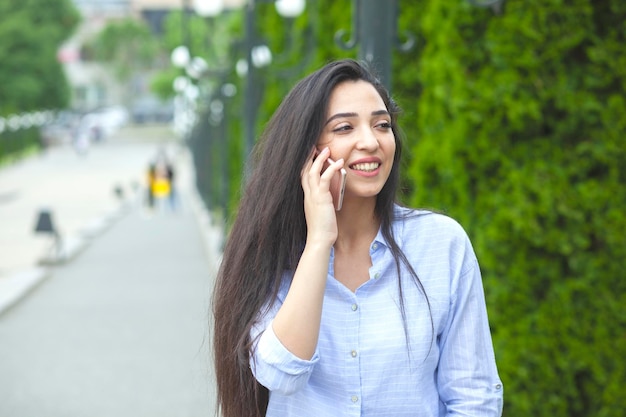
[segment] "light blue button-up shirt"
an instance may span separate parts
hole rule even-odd
[[[278,301],[253,330],[252,337],[259,336],[250,365],[257,380],[271,391],[267,417],[406,416],[426,417],[447,416],[494,417],[502,414],[503,391],[496,367],[488,322],[480,271],[469,238],[458,223],[443,215],[396,207],[397,220],[393,224],[394,236],[416,272],[427,294],[428,302],[410,274],[403,268],[401,284],[404,298],[405,322],[401,312],[396,265],[388,244],[379,232],[370,248],[372,265],[369,271],[370,279],[353,292],[334,279],[332,251],[325,293],[319,340],[312,360],[303,360],[290,353],[278,340],[272,329],[272,320],[286,295],[293,272],[286,274],[281,287]]]

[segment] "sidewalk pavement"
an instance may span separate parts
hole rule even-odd
[[[0,314],[7,310],[47,277],[54,266],[71,261],[92,241],[132,208],[144,205],[146,190],[146,171],[149,163],[163,149],[176,167],[175,183],[179,193],[186,194],[203,236],[205,251],[210,265],[217,265],[222,231],[211,223],[210,217],[196,192],[192,159],[187,148],[181,145],[168,126],[127,126],[103,142],[91,146],[87,154],[79,156],[69,144],[54,147],[40,155],[31,156],[0,168]],[[50,211],[54,227],[62,238],[57,246],[53,235],[34,232],[39,213],[43,210]]]

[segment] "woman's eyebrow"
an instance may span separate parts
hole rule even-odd
[[[353,112],[349,112],[347,113],[338,113],[332,116],[326,121],[325,125],[338,118],[344,118],[357,117],[358,115],[357,113]]]
[[[330,117],[325,123],[325,125],[338,118],[343,118],[358,117],[358,113],[352,112],[348,112],[344,113],[338,113]],[[382,109],[384,110],[380,110],[374,111],[370,114],[373,116],[385,115],[389,115],[389,111]]]

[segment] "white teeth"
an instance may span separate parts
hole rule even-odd
[[[367,172],[376,170],[379,166],[379,163],[373,162],[369,162],[371,163],[362,163],[356,164],[352,166],[353,169],[361,171],[365,171]]]

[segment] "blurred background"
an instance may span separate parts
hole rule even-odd
[[[371,61],[403,110],[399,121],[405,135],[404,204],[440,210],[457,219],[469,232],[481,265],[498,365],[505,388],[505,416],[604,417],[626,416],[626,306],[626,213],[626,3],[620,0],[386,0],[275,0],[7,0],[0,5],[0,171],[61,148],[79,155],[91,154],[123,137],[141,138],[154,145],[139,156],[135,189],[146,187],[144,172],[160,146],[174,155],[187,154],[194,190],[211,220],[225,234],[237,204],[246,161],[257,135],[296,80],[332,59],[350,57]],[[0,206],[10,204],[17,187],[0,188]],[[8,228],[11,218],[0,217],[0,229]],[[0,257],[11,257],[8,244]]]

